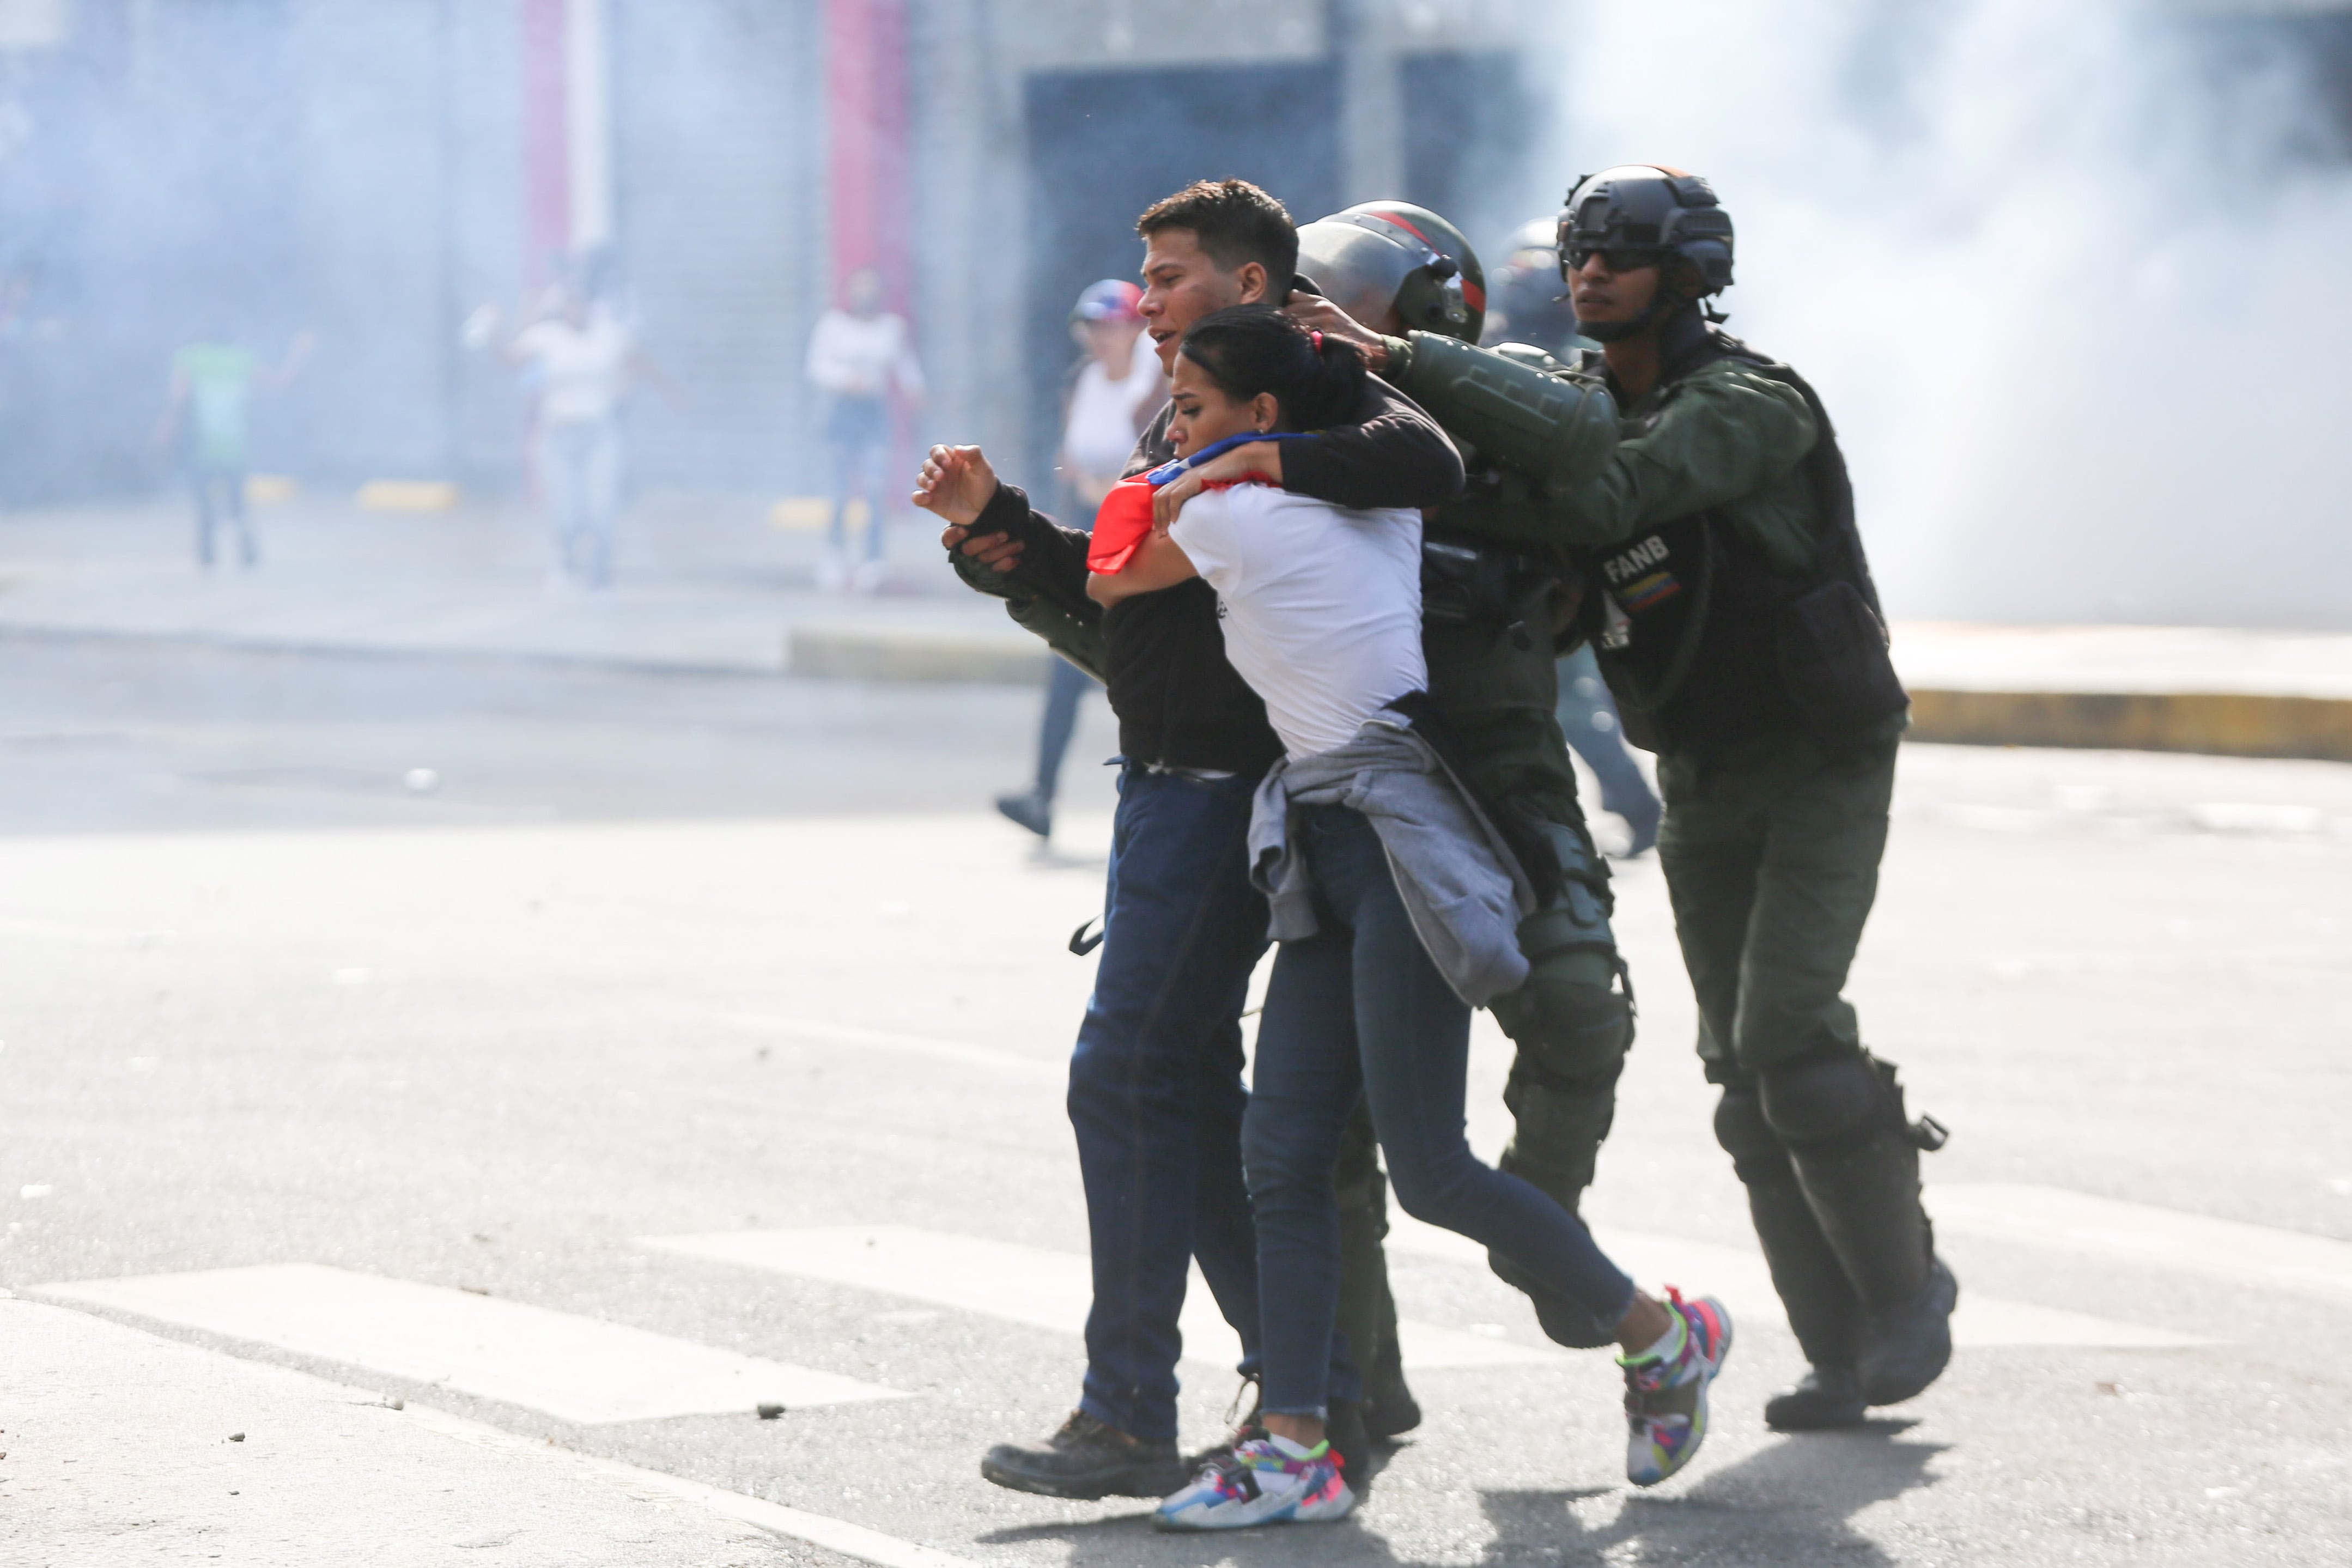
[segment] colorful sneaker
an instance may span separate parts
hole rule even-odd
[[[1629,1426],[1627,1476],[1635,1486],[1651,1487],[1679,1471],[1700,1448],[1707,1427],[1707,1389],[1727,1357],[1734,1336],[1731,1319],[1720,1303],[1709,1297],[1687,1303],[1670,1287],[1669,1301],[1684,1330],[1681,1345],[1671,1354],[1619,1360],[1626,1379],[1625,1408]]]
[[[1242,1441],[1223,1458],[1205,1467],[1193,1483],[1166,1499],[1153,1515],[1154,1526],[1165,1531],[1200,1531],[1243,1528],[1277,1522],[1328,1522],[1346,1517],[1357,1500],[1343,1477],[1343,1466],[1327,1441],[1307,1451],[1276,1436]]]

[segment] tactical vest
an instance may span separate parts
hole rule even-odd
[[[1809,572],[1784,574],[1721,510],[1710,510],[1662,525],[1594,555],[1585,624],[1631,742],[1650,751],[1717,754],[1769,734],[1804,731],[1830,745],[1851,745],[1885,731],[1908,701],[1888,656],[1886,630],[1856,525],[1851,482],[1829,418],[1816,393],[1797,373],[1713,331],[1681,366],[1683,375],[1717,358],[1734,357],[1802,394],[1820,432],[1802,465],[1826,527]]]

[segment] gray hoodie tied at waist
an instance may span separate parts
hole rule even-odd
[[[1255,793],[1248,838],[1253,882],[1270,898],[1272,938],[1278,942],[1312,937],[1318,930],[1307,858],[1290,847],[1290,818],[1296,806],[1339,805],[1366,816],[1381,841],[1397,889],[1422,943],[1455,994],[1475,1008],[1519,987],[1529,970],[1516,936],[1519,921],[1537,907],[1532,886],[1499,834],[1425,740],[1399,721],[1375,717],[1340,748],[1275,764]]]

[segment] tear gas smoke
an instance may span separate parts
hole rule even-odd
[[[1659,0],[1644,5],[1581,5],[1562,14],[1554,154],[1540,163],[1566,176],[1624,161],[1672,163],[1709,176],[1740,228],[1732,330],[1813,378],[1841,427],[1883,590],[1895,616],[2352,627],[2352,452],[2340,367],[2352,354],[2344,260],[2352,241],[2352,178],[2326,111],[2284,32],[2200,22],[2125,0],[1963,0],[1924,5],[1863,0]]]

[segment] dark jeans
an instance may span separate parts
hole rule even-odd
[[[1088,1362],[1080,1408],[1133,1436],[1157,1442],[1175,1437],[1179,1319],[1193,1258],[1244,1349],[1244,1373],[1255,1371],[1259,1349],[1256,1247],[1239,1146],[1246,1099],[1239,1019],[1251,971],[1267,943],[1267,907],[1248,881],[1245,847],[1253,780],[1206,781],[1127,766],[1120,775],[1099,968],[1072,1063],[1068,1099],[1088,1208],[1095,1295],[1086,1331]],[[1334,1356],[1328,1318],[1318,1373]],[[1333,1396],[1354,1398],[1352,1384]]]
[[[1096,679],[1057,656],[1050,659],[1049,682],[1041,723],[1034,789],[1036,795],[1050,803],[1057,793],[1059,773],[1075,731],[1078,704],[1087,690],[1099,685]],[[1061,488],[1066,514],[1090,535],[1097,508],[1083,501],[1075,490],[1064,484]]]
[[[885,481],[890,438],[888,407],[882,397],[836,395],[828,417],[825,436],[832,451],[834,488],[827,541],[829,549],[845,556],[847,549],[845,510],[854,497],[866,501],[866,559],[877,562],[883,558],[885,510],[887,487]]]
[[[203,565],[211,566],[215,558],[215,537],[220,518],[226,517],[236,534],[242,562],[250,566],[257,560],[257,543],[248,518],[245,492],[247,475],[243,468],[212,464],[197,464],[189,474],[196,511],[198,560]]]
[[[1343,806],[1314,806],[1297,812],[1296,828],[1317,885],[1318,935],[1282,945],[1262,1020],[1242,1145],[1258,1232],[1265,1409],[1273,1414],[1323,1415],[1331,1397],[1325,1373],[1339,1279],[1339,1231],[1331,1180],[1342,1133],[1359,1092],[1368,1099],[1396,1199],[1409,1215],[1467,1236],[1523,1263],[1531,1277],[1614,1322],[1632,1299],[1633,1284],[1598,1248],[1582,1223],[1529,1184],[1479,1163],[1467,1148],[1464,1113],[1469,1015],[1426,954],[1398,895],[1378,836],[1365,816]]]
[[[1085,693],[1097,684],[1093,678],[1061,658],[1051,658],[1049,681],[1041,725],[1034,791],[1042,798],[1050,802],[1057,793],[1058,776],[1075,731],[1078,704]]]
[[[1621,721],[1591,646],[1587,644],[1558,661],[1559,693],[1556,713],[1568,743],[1592,770],[1601,791],[1601,808],[1621,817],[1638,833],[1657,827],[1662,805],[1623,741]]]

